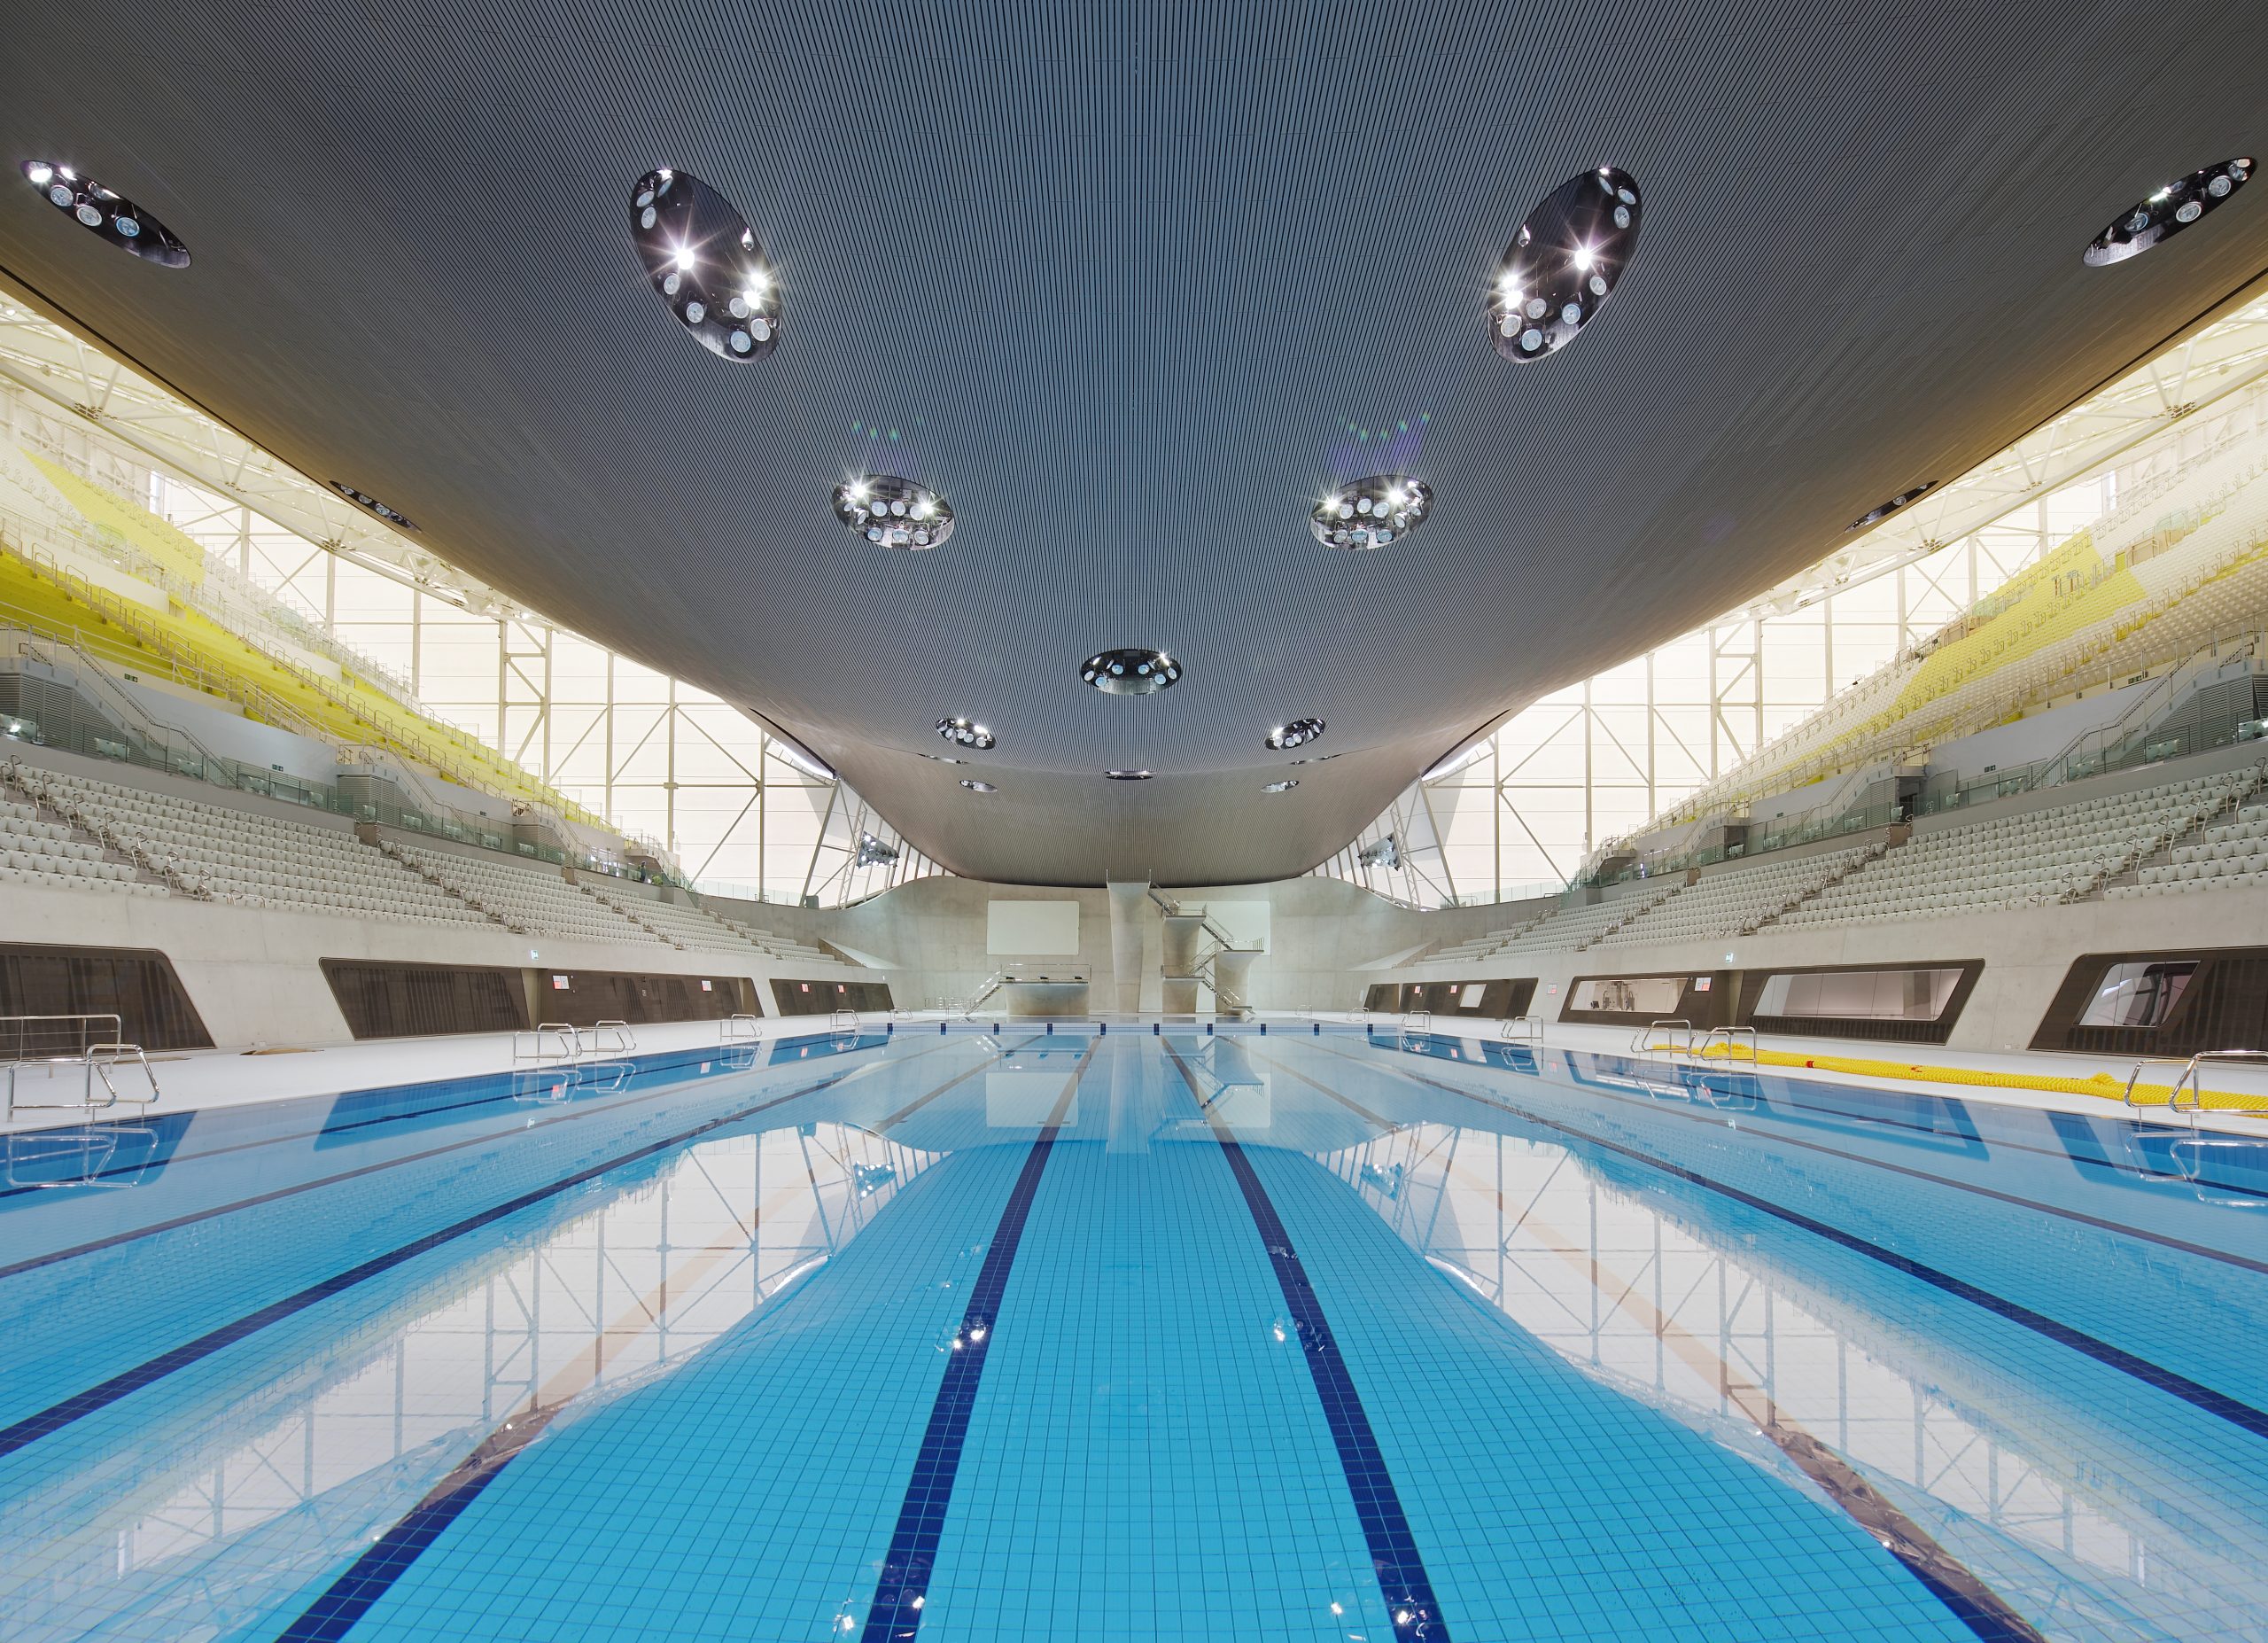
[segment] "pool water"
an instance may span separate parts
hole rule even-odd
[[[2268,1637],[2267,1146],[2186,1130],[1554,1049],[1276,1023],[1270,1032],[921,1029],[670,1055],[14,1136],[0,1200],[0,1635],[11,1639],[2086,1639]]]

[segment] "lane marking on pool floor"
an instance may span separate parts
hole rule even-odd
[[[1605,1139],[1497,1098],[1389,1066],[1379,1066],[1374,1070],[1499,1110],[1521,1120],[1629,1159],[1744,1205],[1900,1273],[2093,1359],[2260,1437],[2268,1438],[2268,1413],[2067,1324],[1939,1269],[1756,1195],[1627,1145]],[[1602,1092],[1602,1097],[1657,1111],[1663,1110]],[[1341,1058],[1364,1064],[1359,1058],[1332,1049]]]
[[[833,1087],[863,1069],[853,1067],[784,1094],[718,1117],[524,1193],[379,1254],[217,1328],[0,1429],[1,1459],[198,1360],[417,1257],[585,1183],[788,1102]],[[891,1065],[900,1066],[932,1051],[925,1048]]]
[[[1449,1643],[1451,1637],[1373,1429],[1306,1270],[1248,1157],[1200,1088],[1192,1070],[1169,1042],[1162,1047],[1192,1094],[1234,1177],[1271,1263],[1330,1430],[1396,1638]]]
[[[1511,1229],[1531,1231],[1546,1250],[1582,1275],[1596,1292],[1669,1348],[1687,1367],[1719,1390],[1763,1436],[1980,1639],[1991,1643],[2047,1643],[2044,1636],[2009,1603],[1887,1498],[1833,1449],[1798,1424],[1784,1418],[1769,1393],[1739,1375],[1725,1358],[1642,1296],[1635,1281],[1626,1279],[1604,1262],[1579,1250],[1570,1235],[1541,1217],[1532,1204],[1519,1211]],[[1270,1057],[1254,1055],[1371,1121],[1400,1130],[1338,1092]],[[1506,1206],[1502,1190],[1449,1157],[1443,1167],[1480,1192],[1495,1195],[1500,1213]]]
[[[574,1360],[520,1406],[338,1576],[281,1632],[276,1643],[332,1643],[344,1637],[485,1489],[578,1397],[596,1382],[611,1359],[659,1320],[672,1287],[689,1287],[727,1257],[747,1252],[728,1244],[699,1250],[594,1336],[589,1357]],[[955,1076],[879,1122],[874,1133],[880,1135],[1014,1051],[1009,1049]],[[769,1208],[805,1191],[803,1183],[779,1189],[745,1228],[753,1239]],[[760,1302],[759,1310],[771,1304],[783,1289],[815,1270],[815,1263],[799,1263]]]
[[[1004,1209],[956,1333],[888,1547],[862,1634],[863,1643],[900,1643],[917,1635],[926,1606],[928,1588],[1000,1306],[1032,1203],[1078,1086],[1102,1040],[1099,1035],[1089,1040],[1025,1160]]]

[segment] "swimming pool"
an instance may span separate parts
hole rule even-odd
[[[1153,1639],[2109,1638],[2260,1636],[2268,1573],[2268,1365],[2256,1346],[2268,1291],[2268,1146],[2125,1122],[1575,1052],[1277,1023],[1269,1032],[918,1030],[662,1055],[12,1137],[0,1205],[0,1633],[11,1639]]]

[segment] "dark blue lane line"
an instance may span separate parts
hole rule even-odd
[[[402,1166],[495,1142],[506,1135],[515,1136],[557,1124],[617,1113],[685,1092],[687,1083],[669,1084],[609,1104],[572,1105],[533,1120],[524,1129],[474,1134],[419,1151],[380,1160],[162,1219],[0,1266],[0,1281],[191,1225]]]
[[[715,1118],[526,1192],[366,1260],[197,1337],[0,1429],[1,1459],[184,1367],[300,1312],[433,1250],[601,1176],[689,1142],[707,1133],[832,1086],[858,1070],[847,1067],[841,1072]]]
[[[1521,1120],[1641,1164],[1759,1211],[1887,1266],[2078,1352],[2259,1437],[2268,1439],[2268,1413],[1989,1290],[1796,1211],[1636,1149],[1596,1136],[1495,1097],[1394,1068],[1386,1068],[1393,1075],[1500,1110]]]
[[[517,1099],[509,1089],[462,1101],[447,1101],[312,1128],[253,1137],[198,1151],[170,1153],[164,1161],[167,1165],[190,1164],[270,1146],[307,1140],[327,1141],[368,1128],[411,1122]],[[253,1106],[292,1107],[326,1101],[330,1102],[427,1090],[443,1094],[490,1087],[500,1078],[510,1079],[512,1072],[461,1077],[304,1096],[286,1097]],[[638,1078],[720,1059],[736,1049],[757,1047],[754,1043],[746,1043],[609,1059],[631,1063]],[[21,1136],[51,1134],[60,1130],[97,1132],[116,1125],[144,1125],[149,1119],[120,1118],[82,1125],[18,1131],[0,1139],[0,1146]],[[141,1172],[150,1167],[146,1162],[113,1166],[83,1178],[89,1182]],[[245,1111],[242,1109],[190,1109],[157,1116],[159,1123],[178,1119],[184,1127],[202,1112]],[[28,1195],[46,1195],[55,1188],[34,1184],[0,1188],[0,1202]],[[726,1073],[757,1071],[752,1063],[749,1068],[727,1069]],[[555,1063],[542,1071],[570,1070]],[[782,1038],[777,1043],[798,1042],[798,1038]],[[863,1041],[855,1047],[873,1047]]]
[[[573,1401],[572,1397],[519,1412],[498,1427],[324,1590],[278,1636],[276,1643],[338,1643],[501,1473]],[[880,1134],[1005,1056],[1039,1040],[1037,1036],[957,1075],[880,1122],[875,1132]]]
[[[1192,1071],[1169,1042],[1163,1047],[1198,1103],[1231,1169],[1271,1263],[1332,1434],[1396,1638],[1449,1643],[1450,1635],[1373,1429],[1310,1281],[1262,1183],[1232,1133],[1210,1107]]]
[[[1837,1453],[1799,1424],[1786,1418],[1775,1400],[1767,1397],[1761,1433],[1984,1643],[2047,1643],[2042,1634],[2003,1598],[1885,1496]],[[1257,1055],[1375,1124],[1386,1123],[1341,1093],[1270,1057]]]
[[[928,1585],[990,1345],[1024,1226],[1057,1137],[1082,1078],[1101,1040],[1091,1039],[1023,1164],[993,1236],[951,1347],[901,1506],[862,1634],[862,1643],[897,1643],[914,1638],[920,1625]]]

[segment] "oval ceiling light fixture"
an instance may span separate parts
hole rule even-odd
[[[942,545],[951,534],[955,515],[943,496],[914,482],[891,474],[866,475],[836,487],[833,505],[840,521],[876,544],[915,552]]]
[[[961,778],[959,784],[964,789],[980,794],[992,794],[998,790],[995,785],[990,783],[972,778]]]
[[[1153,779],[1154,773],[1146,768],[1123,769],[1114,768],[1104,771],[1107,779],[1123,782],[1146,781]]]
[[[2124,212],[2088,245],[2082,261],[2093,266],[2107,266],[2140,254],[2187,228],[2229,199],[2250,177],[2254,161],[2249,157],[2240,157],[2201,169],[2161,189]]]
[[[1350,550],[1364,550],[1385,547],[1418,527],[1429,515],[1433,505],[1433,493],[1424,482],[1400,475],[1374,475],[1338,488],[1314,506],[1310,517],[1310,531],[1322,544]]]
[[[1604,166],[1561,184],[1530,213],[1502,259],[1487,302],[1492,343],[1501,356],[1516,361],[1541,359],[1571,342],[1612,296],[1635,251],[1642,209],[1635,179],[1616,167]]]
[[[1904,508],[1933,488],[1937,481],[1932,480],[1899,493],[1853,520],[1845,529],[1851,532],[1862,531]]]
[[[991,750],[996,744],[996,738],[988,728],[965,717],[941,718],[936,724],[936,732],[945,740],[961,747],[979,751]]]
[[[1279,794],[1294,789],[1300,784],[1298,779],[1294,778],[1269,783],[1263,785],[1262,791],[1270,794]]]
[[[631,203],[632,237],[653,287],[678,319],[707,349],[727,360],[745,361],[765,357],[777,346],[781,321],[781,293],[760,245],[737,210],[717,191],[687,172],[659,167],[639,179]]]
[[[43,160],[26,160],[19,167],[26,179],[53,206],[107,242],[143,260],[164,268],[187,268],[191,257],[182,241],[151,214],[120,195],[89,178],[79,177],[71,168]]]
[[[1171,688],[1183,675],[1180,664],[1163,651],[1138,648],[1112,649],[1091,657],[1080,666],[1083,681],[1107,694],[1126,696],[1149,695]]]
[[[1293,750],[1306,745],[1319,738],[1326,728],[1324,720],[1315,718],[1301,718],[1290,720],[1271,730],[1264,739],[1266,747],[1276,750]]]
[[[345,498],[396,528],[408,532],[416,532],[421,529],[414,521],[361,490],[333,479],[328,482],[332,489]]]

